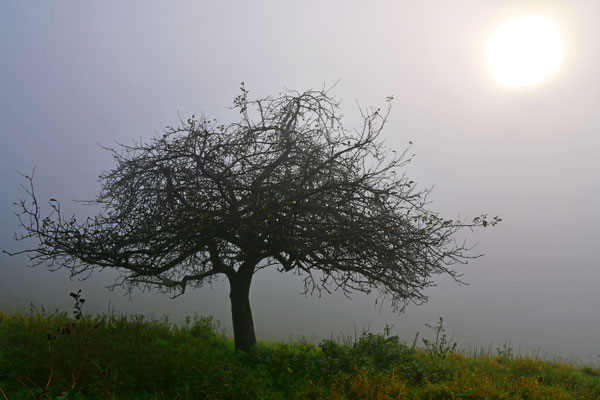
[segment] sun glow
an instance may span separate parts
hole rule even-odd
[[[521,86],[534,84],[542,81],[551,75],[559,65],[563,54],[563,43],[561,33],[555,24],[548,18],[536,16],[526,16],[512,19],[499,26],[491,35],[487,44],[487,59],[494,77],[503,84],[510,86]]]

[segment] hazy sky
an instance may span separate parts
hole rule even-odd
[[[594,360],[600,353],[600,247],[598,243],[600,180],[600,55],[600,2],[594,1],[277,1],[95,1],[5,1],[0,2],[0,115],[2,142],[0,149],[0,248],[14,250],[22,247],[11,239],[17,225],[12,203],[22,196],[18,171],[29,172],[36,166],[36,191],[41,199],[58,198],[68,210],[87,212],[69,200],[93,198],[98,190],[97,175],[113,166],[111,156],[98,146],[149,138],[183,118],[202,113],[227,123],[237,117],[228,109],[242,80],[253,96],[266,96],[286,88],[305,90],[340,81],[333,93],[341,98],[347,127],[359,121],[357,104],[383,106],[387,95],[395,95],[391,119],[384,135],[389,146],[403,150],[411,140],[416,157],[406,171],[422,187],[434,186],[431,207],[447,217],[474,217],[485,212],[504,218],[498,227],[467,236],[485,256],[459,269],[470,286],[460,287],[444,277],[429,292],[430,302],[398,316],[374,304],[374,296],[304,298],[300,278],[262,270],[253,281],[251,297],[258,339],[287,339],[290,334],[319,338],[368,327],[379,332],[386,323],[395,325],[394,332],[407,340],[441,315],[460,346],[500,346],[506,341],[525,352],[540,347],[543,354]],[[50,307],[70,308],[69,290],[83,288],[91,312],[104,312],[110,303],[117,311],[161,315],[168,312],[177,321],[186,313],[212,314],[230,328],[229,296],[224,283],[190,293],[172,301],[165,295],[134,293],[133,301],[103,288],[113,280],[110,272],[97,273],[85,282],[69,281],[67,271],[49,273],[42,267],[27,269],[25,258],[0,255],[0,309],[27,309],[30,301]],[[542,15],[555,21],[564,38],[564,55],[558,70],[541,84],[518,88],[502,86],[492,76],[486,63],[485,48],[489,34],[504,20],[521,15]]]

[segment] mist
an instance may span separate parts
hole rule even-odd
[[[144,1],[88,3],[72,1],[0,3],[0,119],[2,123],[0,215],[0,248],[15,252],[27,246],[11,238],[18,229],[14,202],[23,197],[21,173],[35,172],[36,193],[43,202],[52,197],[61,201],[67,214],[87,215],[88,208],[71,200],[93,199],[98,192],[98,175],[114,166],[110,153],[100,147],[150,138],[196,113],[228,123],[237,117],[230,108],[242,81],[254,99],[275,94],[286,88],[302,91],[337,84],[331,92],[341,99],[345,125],[351,128],[360,122],[359,106],[383,107],[387,96],[394,95],[390,120],[383,134],[388,146],[403,151],[412,140],[415,157],[405,171],[422,188],[433,187],[431,208],[448,218],[471,218],[487,213],[503,217],[499,226],[464,236],[484,256],[458,268],[468,285],[460,286],[447,277],[437,277],[438,286],[428,289],[429,302],[396,315],[373,294],[303,296],[302,277],[272,269],[260,271],[254,278],[250,296],[258,340],[317,340],[368,329],[376,332],[391,324],[393,333],[410,342],[416,333],[443,316],[446,328],[464,350],[476,346],[496,348],[507,342],[525,355],[538,350],[544,356],[594,361],[600,353],[600,295],[596,285],[600,280],[598,236],[600,183],[600,113],[599,3],[595,1],[564,2],[400,2],[396,1],[222,2],[217,3]],[[230,305],[225,281],[172,299],[162,294],[135,291],[130,298],[122,289],[106,290],[116,276],[110,270],[98,271],[84,281],[71,280],[67,270],[50,272],[42,266],[28,269],[26,256],[0,255],[0,310],[28,310],[31,303],[51,309],[70,310],[69,291],[83,289],[88,313],[116,312],[165,316],[178,323],[187,314],[214,315],[231,334]],[[496,24],[515,15],[542,14],[556,21],[564,37],[565,53],[559,69],[543,83],[523,88],[505,88],[493,79],[485,60],[485,42]]]

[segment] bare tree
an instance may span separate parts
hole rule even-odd
[[[427,208],[427,190],[420,190],[399,170],[410,161],[406,150],[399,154],[385,146],[380,137],[389,113],[389,100],[387,110],[369,108],[362,111],[362,126],[352,131],[343,128],[337,100],[326,91],[289,92],[251,102],[242,83],[241,94],[233,101],[241,120],[224,126],[213,120],[193,117],[176,128],[168,127],[163,135],[144,142],[110,148],[117,166],[100,176],[101,189],[95,200],[89,201],[102,211],[82,221],[62,214],[59,202],[51,198],[52,213],[43,218],[30,175],[27,200],[20,200],[18,216],[25,233],[16,236],[17,240],[37,238],[37,247],[9,254],[28,253],[31,265],[46,264],[52,269],[68,268],[73,276],[89,273],[94,269],[113,268],[120,272],[115,284],[131,289],[140,286],[180,295],[189,287],[198,288],[222,274],[229,280],[235,347],[247,352],[256,342],[248,294],[253,276],[259,269],[274,267],[280,272],[296,272],[304,276],[305,293],[337,290],[368,292],[376,290],[400,312],[409,302],[421,303],[427,300],[424,289],[433,284],[433,275],[446,274],[459,281],[459,275],[451,266],[478,256],[468,254],[469,247],[454,240],[457,230],[495,224],[500,219],[487,220],[485,215],[468,222],[441,218]]]

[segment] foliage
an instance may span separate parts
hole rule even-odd
[[[99,327],[88,332],[88,357],[74,391],[63,393],[64,388],[72,385],[74,373],[81,363],[83,332],[77,328],[55,341],[54,374],[48,393],[50,399],[390,399],[533,399],[600,399],[600,370],[589,366],[579,368],[564,364],[517,357],[507,354],[495,357],[467,357],[456,352],[450,340],[440,347],[445,333],[438,323],[429,347],[413,349],[387,333],[381,334],[365,333],[353,343],[344,345],[328,340],[316,345],[305,343],[288,344],[276,343],[260,343],[249,353],[235,352],[232,341],[219,333],[219,326],[210,318],[191,316],[176,325],[166,319],[150,320],[140,316],[111,315],[85,316],[88,323]],[[48,334],[79,321],[65,313],[33,308],[28,314],[0,313],[0,388],[9,400],[38,398],[48,377]]]

